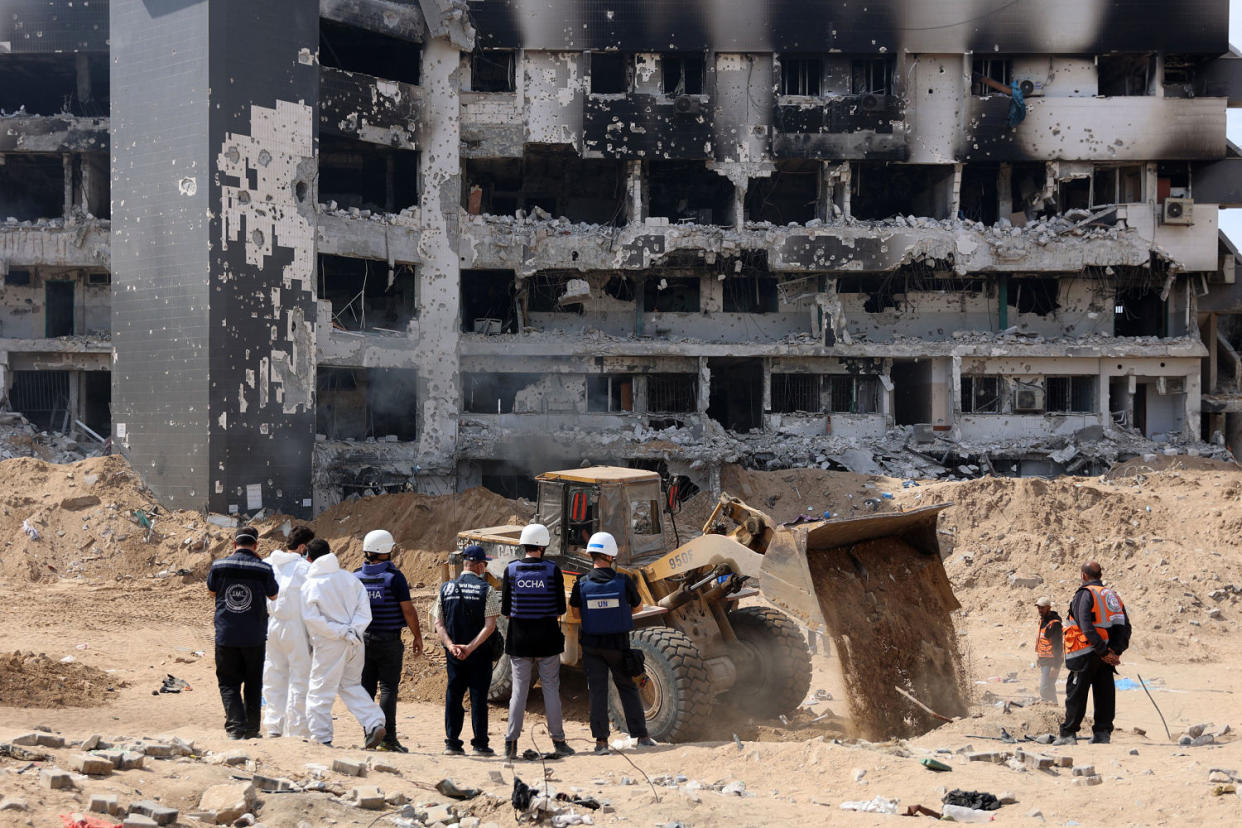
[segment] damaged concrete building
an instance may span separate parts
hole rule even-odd
[[[532,472],[590,461],[656,468],[714,488],[724,461],[770,468],[811,465],[905,474],[1097,472],[1117,457],[1162,450],[1206,452],[1242,449],[1235,256],[1217,231],[1220,206],[1242,206],[1242,157],[1226,140],[1226,108],[1242,104],[1241,62],[1228,53],[1228,0],[1155,4],[1114,0],[762,3],[541,0],[110,0],[10,0],[0,24],[0,358],[7,405],[45,428],[107,434],[165,503],[213,511],[311,513],[352,495],[408,488],[439,493],[479,484],[527,495]]]

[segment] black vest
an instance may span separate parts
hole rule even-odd
[[[465,572],[456,580],[447,582],[441,586],[440,595],[443,622],[450,639],[457,644],[469,644],[485,626],[485,612],[487,593],[491,586],[476,574]]]

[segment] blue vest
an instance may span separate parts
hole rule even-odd
[[[608,581],[596,581],[586,575],[578,579],[578,583],[582,604],[580,611],[582,621],[581,632],[593,635],[602,635],[626,633],[633,629],[634,625],[626,588],[626,576],[621,573],[614,573],[614,577]]]
[[[406,624],[401,608],[392,590],[392,582],[397,572],[392,566],[390,561],[365,564],[355,572],[366,588],[372,612],[372,621],[366,631],[373,633],[391,633],[401,630]]]
[[[485,613],[487,594],[490,587],[485,580],[472,573],[467,572],[462,574],[458,579],[444,583],[440,589],[440,597],[443,622],[450,639],[457,644],[469,644],[485,626]]]
[[[510,598],[510,614],[512,618],[523,619],[554,618],[558,616],[558,596],[556,595],[555,564],[549,561],[541,561],[537,563],[525,563],[519,560],[509,564],[506,574],[509,582]]]

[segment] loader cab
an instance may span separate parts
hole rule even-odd
[[[657,557],[672,546],[668,533],[667,518],[661,511],[662,495],[660,476],[655,472],[617,467],[590,467],[579,469],[550,472],[538,476],[537,521],[547,526],[552,537],[551,553],[590,566],[586,546],[589,539],[596,531],[608,531],[616,539],[619,552],[617,564],[627,568]]]

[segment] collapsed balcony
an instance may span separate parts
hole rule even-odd
[[[464,206],[468,214],[514,215],[520,212],[538,218],[565,218],[572,222],[615,226],[624,224],[627,219],[625,208],[626,177],[623,163],[615,160],[583,159],[571,149],[543,148],[528,145],[523,158],[487,159],[470,159],[465,162]]]

